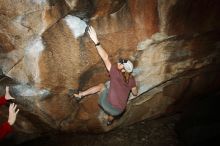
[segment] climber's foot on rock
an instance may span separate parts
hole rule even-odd
[[[82,94],[81,96],[79,90],[75,89],[69,89],[68,94],[69,97],[73,98],[77,101],[79,102],[82,98]]]
[[[83,99],[83,97],[80,93],[76,93],[72,95],[74,96],[74,97],[78,102]]]
[[[114,121],[114,117],[110,115],[106,115],[103,117],[106,125],[108,126],[112,125],[112,124]]]

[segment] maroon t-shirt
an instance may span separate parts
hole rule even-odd
[[[131,76],[128,83],[125,82],[121,73],[117,68],[117,66],[113,66],[112,64],[109,74],[110,74],[110,86],[108,96],[108,102],[114,107],[118,109],[123,111],[125,108],[127,104],[127,99],[128,101],[129,94],[132,88],[136,86],[136,84],[135,80],[133,76]]]

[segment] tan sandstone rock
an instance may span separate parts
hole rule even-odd
[[[119,126],[131,124],[144,119],[157,117],[170,112],[181,110],[192,98],[219,90],[220,84],[219,51],[220,47],[219,30],[220,22],[217,18],[219,7],[217,0],[211,2],[197,3],[193,1],[171,0],[166,1],[142,0],[137,1],[129,0],[78,1],[74,0],[56,1],[44,0],[20,1],[14,5],[12,0],[5,0],[0,2],[0,67],[4,73],[17,83],[11,86],[10,91],[15,97],[21,111],[16,122],[16,131],[35,134],[51,131],[59,131],[74,132],[79,131],[96,133],[107,131]],[[136,98],[130,95],[127,108],[122,117],[116,120],[112,126],[107,127],[103,121],[104,113],[97,104],[98,94],[91,95],[79,102],[67,95],[69,89],[77,89],[84,90],[90,87],[108,80],[108,75],[102,61],[97,53],[94,45],[84,30],[88,23],[93,26],[96,30],[101,43],[108,53],[112,62],[116,62],[121,57],[128,58],[135,62],[134,74],[139,90],[139,94]],[[2,87],[9,81],[3,78],[0,83]],[[209,7],[204,8],[205,4]]]

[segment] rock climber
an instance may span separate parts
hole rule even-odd
[[[128,99],[130,92],[136,97],[138,93],[136,85],[135,79],[131,74],[133,70],[133,65],[131,61],[126,59],[119,59],[119,60],[114,66],[110,61],[108,55],[104,49],[103,48],[97,37],[97,35],[93,27],[90,26],[88,29],[88,33],[91,39],[94,43],[98,53],[102,59],[108,72],[110,77],[110,81],[108,81],[104,84],[102,83],[88,89],[84,91],[80,91],[79,93],[75,94],[74,95],[77,100],[81,100],[84,97],[88,95],[98,93],[100,97],[99,98],[99,104],[106,114],[106,119],[107,125],[111,125],[116,117],[119,116],[125,111]]]
[[[12,103],[11,103],[9,107],[9,112],[8,121],[7,121],[0,125],[0,140],[1,140],[7,136],[8,134],[12,132],[12,125],[15,123],[17,115],[19,111],[19,109],[16,110],[17,106],[16,104]],[[0,106],[6,104],[7,100],[12,100],[16,99],[12,97],[9,92],[9,88],[10,87],[6,86],[6,92],[4,97],[0,97]]]

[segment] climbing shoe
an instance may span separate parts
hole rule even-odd
[[[75,89],[69,89],[68,94],[69,97],[74,97],[74,99],[78,102],[84,98],[81,96],[78,97],[73,94],[79,94],[79,90]]]

